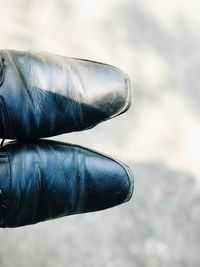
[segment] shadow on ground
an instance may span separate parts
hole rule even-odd
[[[200,197],[195,187],[195,180],[191,177],[180,172],[171,170],[158,163],[153,164],[139,164],[132,166],[135,174],[135,194],[132,200],[128,203],[105,211],[81,215],[77,215],[22,228],[14,229],[2,229],[0,232],[1,245],[0,256],[0,262],[1,266],[8,267],[12,266],[21,267],[29,266],[46,267],[56,266],[60,267],[64,266],[75,267],[83,266],[92,267],[120,267],[125,265],[128,267],[157,267],[161,266],[180,267],[188,266],[192,267],[196,267],[200,265],[199,253],[200,231],[199,229],[200,221],[199,215],[200,211]]]

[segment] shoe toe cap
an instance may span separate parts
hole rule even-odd
[[[90,62],[84,61],[79,64],[80,72],[84,78],[84,83],[85,89],[83,101],[86,101],[89,106],[105,115],[105,119],[108,118],[114,117],[126,111],[130,107],[131,103],[131,90],[130,81],[127,75],[119,69],[115,67],[108,65],[94,62]]]
[[[109,158],[101,156],[101,157],[96,156],[92,158],[91,157],[86,160],[85,184],[84,205],[84,211],[91,211],[104,209],[118,205],[127,201],[130,199],[133,193],[133,177],[131,172],[129,168],[124,164]]]

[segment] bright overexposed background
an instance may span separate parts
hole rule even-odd
[[[112,64],[122,69],[129,75],[133,90],[133,104],[128,112],[119,117],[101,124],[88,131],[63,135],[54,139],[84,145],[109,154],[124,161],[130,165],[135,175],[135,195],[130,203],[110,211],[67,218],[16,230],[0,230],[0,262],[4,266],[75,266],[104,266],[108,267],[129,266],[146,267],[169,266],[200,266],[200,239],[199,235],[200,211],[199,189],[200,181],[200,96],[199,76],[200,72],[200,0],[170,0],[166,1],[156,0],[49,0],[0,0],[0,49],[7,48],[19,50],[45,51],[71,57],[85,58]]]

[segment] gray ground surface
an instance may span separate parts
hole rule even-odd
[[[54,139],[84,145],[111,155],[131,164],[135,178],[135,195],[129,203],[104,212],[70,217],[29,227],[11,230],[0,230],[0,266],[5,267],[32,267],[71,266],[75,267],[94,266],[116,267],[121,266],[132,267],[200,267],[200,261],[200,202],[200,178],[199,174],[200,158],[200,125],[199,120],[200,110],[199,105],[200,37],[199,33],[200,23],[200,1],[174,0],[163,1],[159,0],[103,0],[99,1],[91,0],[0,0],[0,49],[4,48],[46,51],[67,56],[90,59],[115,65],[129,74],[133,89],[133,104],[128,113],[104,123],[88,131],[59,136]]]
[[[96,213],[86,214],[78,216],[73,216],[18,229],[7,230],[1,230],[0,235],[1,244],[0,255],[0,266],[11,267],[11,266],[22,267],[28,266],[47,267],[56,266],[60,267],[64,266],[75,267],[98,267],[102,266],[109,267],[133,266],[150,267],[170,266],[175,267],[183,267],[187,266],[200,267],[200,249],[199,245],[200,239],[200,232],[199,228],[200,222],[200,196],[195,188],[195,180],[191,177],[182,173],[171,170],[160,164],[137,164],[132,167],[134,171],[136,179],[135,193],[134,198],[128,203],[112,209]]]

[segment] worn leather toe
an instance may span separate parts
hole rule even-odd
[[[44,53],[21,52],[12,50],[0,50],[0,138],[27,140],[33,140],[38,138],[47,137],[74,131],[78,131],[91,128],[101,122],[119,115],[126,111],[129,107],[131,102],[131,91],[128,77],[123,72],[116,68],[109,65],[87,60],[70,58]]]

